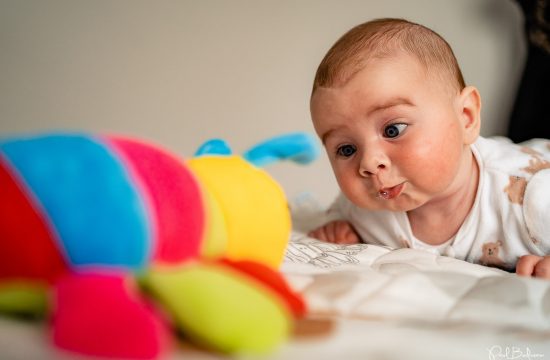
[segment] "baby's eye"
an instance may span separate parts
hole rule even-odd
[[[338,147],[337,150],[337,154],[338,156],[347,157],[345,158],[352,156],[356,151],[357,150],[355,146],[347,144],[348,145],[343,145]]]
[[[407,128],[408,124],[399,123],[395,123],[397,124],[392,124],[385,127],[384,130],[384,136],[388,138],[395,138],[401,135],[403,131]]]

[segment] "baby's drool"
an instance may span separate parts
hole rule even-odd
[[[390,195],[388,191],[380,190],[378,194],[378,197],[385,199],[389,199]]]

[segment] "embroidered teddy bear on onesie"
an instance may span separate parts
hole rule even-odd
[[[488,266],[500,267],[504,267],[504,262],[499,256],[499,252],[501,245],[502,247],[502,243],[500,240],[495,242],[490,242],[483,244],[482,249],[482,255],[479,261],[480,264]]]

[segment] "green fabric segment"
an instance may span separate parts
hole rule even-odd
[[[287,338],[290,328],[289,314],[265,291],[243,276],[218,265],[195,264],[177,269],[154,269],[147,275],[147,283],[149,288],[171,313],[177,323],[185,333],[196,341],[224,352],[256,354],[268,352]]]
[[[42,283],[20,282],[9,282],[7,283],[0,283],[0,312],[25,315],[42,316],[46,313],[48,300],[48,290],[47,285]]]

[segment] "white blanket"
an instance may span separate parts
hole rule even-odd
[[[493,268],[473,264],[419,250],[405,249],[394,250],[374,245],[338,245],[325,243],[307,237],[304,233],[325,221],[324,211],[308,197],[292,203],[294,229],[281,270],[292,286],[304,296],[309,307],[305,335],[300,336],[303,323],[298,323],[297,334],[273,359],[458,359],[550,359],[550,281],[521,277]]]
[[[289,246],[282,270],[292,286],[304,295],[310,308],[310,315],[318,314],[369,319],[420,320],[428,322],[464,322],[489,325],[510,326],[539,330],[550,330],[550,281],[524,278],[499,270],[429,253],[424,251],[409,249],[392,250],[374,245],[338,245],[325,243],[295,233]]]

